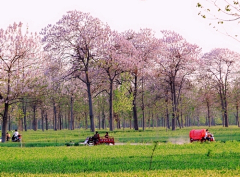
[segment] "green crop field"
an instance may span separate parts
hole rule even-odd
[[[84,141],[87,136],[91,136],[93,132],[82,130],[78,130],[70,131],[66,130],[60,131],[33,131],[21,132],[23,139],[22,147],[17,143],[9,142],[1,143],[0,152],[0,176],[96,176],[190,176],[240,176],[240,129],[236,127],[222,128],[224,127],[211,127],[210,130],[215,136],[216,142],[196,143],[189,143],[188,139],[188,135],[190,128],[185,128],[181,130],[171,131],[167,131],[163,128],[147,129],[145,131],[119,130],[110,133],[110,135],[115,137],[117,143],[125,143],[125,145],[105,146],[107,145],[91,146],[66,146],[65,144],[71,141],[75,143]],[[105,130],[99,130],[100,135],[104,135]],[[139,143],[139,145],[131,145],[131,143]]]
[[[187,127],[182,129],[178,129],[174,131],[168,130],[167,132],[165,128],[152,128],[148,129],[148,128],[144,131],[140,130],[136,131],[132,129],[127,129],[123,130],[123,129],[112,131],[114,132],[109,132],[110,136],[114,137],[116,142],[123,143],[151,143],[155,141],[164,143],[168,142],[177,143],[189,143],[189,131],[192,129],[207,128],[205,127]],[[40,130],[36,131],[31,130],[20,132],[22,134],[23,146],[26,147],[33,147],[56,146],[63,146],[70,141],[75,143],[82,142],[89,136],[94,134],[88,130],[81,129],[71,130],[60,130],[56,131],[50,130],[44,132]],[[209,129],[212,134],[213,132],[216,141],[226,142],[224,141],[240,141],[240,129],[236,126],[231,126],[226,128],[219,126],[214,127],[210,127]],[[11,147],[15,146],[19,146],[19,143],[8,142],[6,143],[0,143],[0,147],[3,146]],[[104,135],[107,130],[97,130],[100,134],[100,136],[104,136]],[[9,133],[12,135],[12,132]]]

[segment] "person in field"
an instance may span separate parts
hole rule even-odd
[[[108,132],[107,131],[104,137],[106,138],[109,138]]]
[[[6,136],[6,140],[9,141],[11,135],[9,135],[11,134],[7,132]]]
[[[100,137],[98,132],[97,130],[93,137],[93,141],[95,145],[99,140]]]
[[[208,135],[208,129],[206,129],[205,137],[203,138],[207,139]]]
[[[19,134],[16,128],[15,131],[12,137],[12,141],[13,140],[17,139]]]
[[[206,133],[205,138],[206,140],[210,141],[210,140],[212,136],[212,134],[208,131],[210,130],[206,129]]]

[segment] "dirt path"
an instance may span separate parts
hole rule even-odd
[[[115,143],[115,145],[152,145],[152,143]]]

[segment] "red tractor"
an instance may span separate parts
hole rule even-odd
[[[189,134],[190,140],[190,142],[197,141],[205,142],[206,141],[215,141],[213,134],[209,133],[206,129],[200,129],[196,130],[195,129],[191,130]]]

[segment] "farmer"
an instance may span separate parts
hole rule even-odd
[[[13,135],[12,140],[13,140],[17,139],[19,134],[16,128],[15,131]]]
[[[105,138],[109,138],[108,132],[106,132],[105,137]]]
[[[100,139],[99,134],[97,130],[93,137],[93,141],[95,145],[96,143],[99,139],[99,137]]]
[[[206,129],[206,133],[205,138],[206,140],[210,140],[211,134],[208,129]]]

